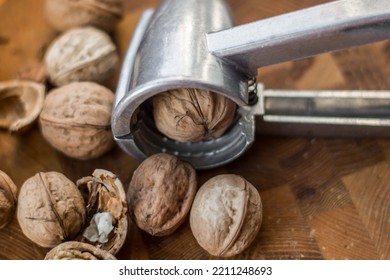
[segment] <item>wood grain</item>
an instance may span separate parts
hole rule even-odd
[[[263,201],[264,219],[260,232],[249,248],[232,259],[390,259],[390,139],[354,139],[303,137],[280,137],[257,135],[255,142],[248,152],[235,161],[219,168],[199,172],[199,185],[215,175],[229,173],[242,175],[257,187]],[[390,89],[390,42],[382,42],[306,59],[283,63],[259,69],[257,78],[268,88],[313,89]],[[0,169],[7,173],[19,187],[28,178],[36,173],[54,170],[61,172],[74,181],[90,174],[97,168],[108,169],[119,176],[126,188],[139,161],[130,157],[117,147],[99,159],[87,161],[78,161],[65,157],[47,144],[41,135],[39,125],[35,125],[24,134],[11,134],[0,130]],[[40,61],[48,45],[59,34],[46,23],[42,9],[44,0],[0,0],[0,81],[16,78],[19,69],[32,61]],[[152,237],[138,229],[131,221],[126,243],[117,256],[121,259],[215,259],[204,251],[197,243],[191,232],[188,220],[173,234],[166,237]],[[227,0],[238,23],[244,23],[327,2],[323,0],[282,0],[278,1],[252,0],[243,1]],[[11,224],[0,230],[0,259],[43,259],[48,250],[32,243],[23,234],[15,217]],[[112,36],[119,50],[122,60],[138,20],[145,9],[157,5],[159,0],[125,0],[126,14]],[[115,90],[120,68],[106,86]]]

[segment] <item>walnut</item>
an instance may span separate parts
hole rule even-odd
[[[101,84],[107,81],[114,73],[118,64],[119,60],[116,47],[109,36],[104,32],[93,27],[81,27],[69,30],[58,37],[49,47],[44,57],[44,61],[49,79],[54,85],[61,86],[76,81],[93,81]]]
[[[240,253],[249,246],[256,236],[260,228],[262,221],[262,205],[260,196],[255,187],[246,180],[240,176],[232,174],[214,176],[200,187],[196,195],[190,214],[190,226],[193,234],[200,246],[212,255],[222,257],[229,257]]]
[[[155,123],[158,130],[165,135],[174,140],[182,142],[197,142],[203,140],[208,140],[220,137],[229,127],[235,117],[236,105],[233,101],[219,94],[204,90],[192,89],[178,89],[161,93],[153,97],[153,111]]]
[[[120,250],[124,243],[126,238],[128,228],[127,211],[128,210],[125,191],[121,182],[116,175],[106,170],[100,169],[96,169],[91,176],[84,177],[80,179],[76,183],[83,196],[87,206],[87,212],[86,227],[83,232],[80,241],[90,243],[103,249],[114,255]]]
[[[111,114],[114,98],[114,94],[108,89],[95,83],[89,82],[75,82],[53,90],[47,96],[39,119],[43,136],[52,146],[69,157],[82,160],[86,160],[100,157],[114,146],[114,142],[110,126],[111,120]]]
[[[0,82],[0,128],[9,130],[11,132],[21,132],[29,128],[35,121],[38,117],[42,109],[45,96],[45,87],[41,84],[31,81],[9,80],[11,81]]]
[[[53,171],[49,172],[41,172],[26,180],[22,186],[19,193],[17,209],[17,216],[19,224],[23,232],[30,240],[43,247],[54,247],[62,242],[74,239],[84,227],[86,211],[84,201],[75,184],[64,175],[58,172]]]
[[[142,162],[133,174],[127,193],[127,199],[129,206],[129,211],[131,216],[139,228],[152,235],[159,236],[164,236],[173,233],[185,219],[189,211],[197,189],[197,181],[196,172],[190,164],[182,161],[171,155],[160,153],[151,156]]]
[[[74,241],[70,241],[59,244],[48,252],[45,257],[45,260],[117,260],[114,256],[108,252],[102,249],[96,247],[90,244]]]
[[[123,0],[66,0],[68,1],[60,0],[46,0],[45,5],[45,15],[49,23],[55,28],[62,31],[75,27],[91,25],[106,31],[112,31],[123,17]]]
[[[0,229],[6,226],[13,218],[17,203],[17,194],[18,190],[16,186],[12,180],[7,174],[0,170]]]

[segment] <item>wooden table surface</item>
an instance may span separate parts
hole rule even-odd
[[[237,160],[220,168],[198,172],[200,184],[215,175],[225,173],[235,173],[243,176],[258,188],[264,208],[264,220],[259,233],[252,245],[234,259],[390,259],[390,139],[357,139],[273,136],[258,135],[255,143],[247,153]],[[314,89],[390,89],[390,42],[382,42],[303,60],[267,67],[259,70],[259,80],[269,88]],[[11,134],[0,130],[0,169],[7,173],[19,187],[28,178],[38,172],[61,171],[73,181],[92,173],[95,168],[103,168],[116,173],[126,186],[139,162],[128,156],[117,147],[99,159],[87,161],[78,161],[63,156],[47,144],[40,134],[39,125],[35,125],[24,134]],[[43,0],[0,0],[0,81],[16,78],[19,68],[31,62],[41,60],[47,46],[58,34],[47,24],[42,12]],[[152,237],[131,225],[126,243],[117,257],[121,259],[215,259],[198,246],[192,234],[187,220],[175,233],[166,237]],[[255,0],[238,1],[229,0],[238,23],[244,23],[325,2],[324,0],[281,0],[277,1]],[[47,250],[36,245],[23,236],[15,217],[13,222],[0,231],[0,259],[43,259]],[[122,58],[136,23],[144,9],[158,5],[158,0],[126,0],[126,15],[113,35]],[[115,91],[117,74],[107,86]]]

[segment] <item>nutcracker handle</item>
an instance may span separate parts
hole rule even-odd
[[[319,54],[379,41],[390,39],[390,4],[388,0],[341,0],[320,5],[258,21],[207,34],[208,50],[214,55],[238,65],[242,70],[251,73],[248,75],[255,75],[258,68],[269,65],[314,56]]]

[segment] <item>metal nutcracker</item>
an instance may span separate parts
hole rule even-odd
[[[386,0],[340,0],[238,26],[234,24],[229,8],[223,0],[164,0],[156,10],[147,10],[140,19],[124,60],[118,85],[112,119],[112,129],[115,140],[122,149],[130,155],[141,160],[152,154],[162,152],[169,153],[189,162],[197,169],[206,169],[224,165],[245,153],[254,141],[256,133],[317,134],[376,136],[390,135],[390,91],[314,91],[268,90],[255,80],[258,68],[278,63],[314,56],[319,54],[384,40],[390,39],[390,2]],[[221,138],[194,143],[183,143],[172,140],[158,132],[153,121],[150,98],[159,93],[178,88],[193,88],[209,90],[228,97],[238,105],[237,116],[233,124]]]

